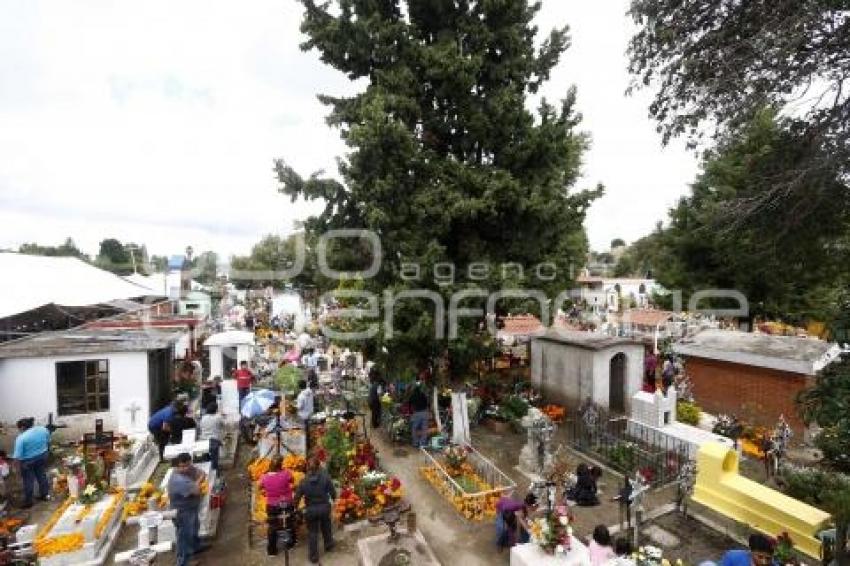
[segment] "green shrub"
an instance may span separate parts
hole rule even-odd
[[[700,420],[701,408],[697,405],[695,403],[683,401],[679,401],[677,404],[677,420],[682,423],[694,426],[698,425]]]
[[[619,442],[607,449],[607,458],[611,466],[616,469],[623,472],[630,473],[635,470],[636,462],[636,447],[633,443],[627,442]]]
[[[500,405],[500,416],[507,421],[518,421],[528,414],[529,405],[527,401],[521,397],[517,396],[512,396],[504,400]]]
[[[841,490],[850,488],[850,477],[843,474],[834,473],[819,468],[801,467],[786,465],[781,468],[779,476],[783,485],[783,491],[789,496],[814,506],[823,508],[831,494]]]
[[[275,382],[278,388],[283,391],[292,393],[298,391],[298,381],[303,378],[303,374],[302,370],[290,364],[286,364],[277,370],[275,377]]]
[[[823,459],[834,468],[843,472],[850,472],[850,424],[845,420],[835,426],[826,427],[819,433],[815,439],[815,444],[823,453]]]

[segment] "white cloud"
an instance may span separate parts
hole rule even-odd
[[[335,158],[345,150],[337,132],[324,125],[326,110],[315,98],[317,92],[343,94],[355,88],[340,74],[322,65],[316,54],[299,52],[301,7],[294,1],[253,0],[245,3],[202,0],[174,2],[151,0],[143,2],[6,0],[0,10],[0,247],[15,247],[25,241],[56,243],[71,235],[90,253],[105,236],[146,243],[152,253],[176,253],[190,244],[197,250],[213,248],[223,254],[243,253],[264,233],[289,231],[292,222],[318,209],[316,203],[293,202],[277,193],[271,168],[274,157],[283,157],[301,172],[335,171]],[[554,74],[545,94],[559,98],[571,83],[579,87],[579,105],[595,143],[585,163],[585,184],[605,183],[609,192],[590,212],[588,228],[594,247],[603,247],[615,236],[631,240],[649,231],[694,175],[694,158],[680,150],[661,150],[653,125],[645,118],[647,98],[624,98],[626,80],[624,49],[628,34],[624,0],[570,4],[548,0],[540,19],[542,32],[552,25],[571,24],[574,46]]]

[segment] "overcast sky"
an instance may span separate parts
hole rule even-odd
[[[326,110],[315,98],[316,93],[348,93],[354,88],[342,75],[322,65],[315,53],[299,52],[301,6],[293,0],[212,1],[4,0],[0,4],[0,247],[14,248],[27,241],[56,245],[69,235],[88,253],[96,253],[99,240],[110,237],[147,244],[150,253],[173,254],[191,245],[197,250],[214,249],[224,256],[246,252],[264,233],[289,233],[293,222],[318,209],[316,204],[296,203],[277,193],[271,160],[282,156],[304,175],[320,168],[335,172],[335,157],[345,150],[337,132],[324,125]],[[575,83],[584,129],[592,134],[593,146],[586,158],[581,188],[603,182],[608,192],[590,210],[587,227],[593,249],[606,249],[614,236],[630,241],[648,233],[694,177],[697,161],[680,145],[663,149],[647,114],[648,96],[624,97],[628,80],[624,51],[631,31],[626,0],[544,0],[538,23],[542,30],[569,23],[573,43],[543,93],[549,98],[560,98]]]

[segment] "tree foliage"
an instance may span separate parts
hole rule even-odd
[[[275,235],[266,235],[252,247],[250,254],[246,256],[232,256],[230,262],[231,273],[230,280],[240,288],[263,288],[269,286],[281,288],[288,283],[305,284],[312,283],[315,270],[315,255],[309,247],[303,244],[303,234],[293,234],[287,237]],[[304,246],[304,268],[294,277],[284,277],[297,267],[299,246]]]
[[[790,129],[801,142],[801,154],[794,164],[771,173],[769,191],[731,211],[746,219],[789,200],[798,207],[810,189],[809,177],[838,174],[846,177],[850,171],[850,3],[846,0],[701,0],[690,2],[675,0],[632,0],[630,13],[640,29],[630,42],[631,71],[635,76],[634,87],[650,86],[657,91],[649,113],[657,120],[665,141],[683,134],[696,144],[708,126],[714,125],[716,134],[727,135],[742,131],[766,107],[774,107],[795,118]],[[814,212],[814,206],[802,211]]]
[[[85,261],[89,261],[89,257],[78,248],[72,238],[68,237],[60,246],[43,246],[36,243],[26,243],[20,246],[18,252],[23,254],[36,255],[59,257],[76,257]]]
[[[682,290],[685,301],[697,289],[736,289],[746,296],[752,313],[801,322],[811,319],[826,320],[836,316],[835,305],[828,299],[845,279],[847,260],[847,223],[850,212],[850,192],[835,169],[807,175],[809,210],[804,215],[791,206],[774,207],[743,223],[736,222],[729,212],[744,202],[759,198],[772,190],[766,181],[775,172],[794,166],[807,158],[809,150],[783,120],[778,120],[771,111],[763,111],[740,134],[726,139],[714,150],[707,152],[702,171],[691,188],[691,194],[684,198],[670,211],[669,225],[641,242],[642,255],[663,285],[669,289]]]
[[[305,14],[301,29],[308,38],[301,48],[318,52],[325,63],[366,85],[365,90],[351,97],[319,96],[332,109],[327,123],[339,128],[350,152],[338,162],[342,182],[316,174],[304,179],[282,160],[275,164],[282,192],[294,198],[323,199],[324,211],[306,222],[309,233],[316,235],[335,228],[369,229],[380,236],[383,254],[379,273],[365,283],[368,290],[434,289],[444,295],[471,287],[490,289],[531,284],[531,267],[544,261],[556,264],[559,277],[545,285],[550,292],[569,283],[568,265],[584,256],[587,244],[582,225],[586,208],[602,190],[570,192],[580,172],[581,156],[589,140],[578,128],[574,89],[557,104],[543,100],[534,114],[525,108],[526,95],[537,92],[568,45],[567,29],[554,29],[537,48],[532,20],[539,7],[524,0],[439,2],[360,1],[344,0],[322,4],[304,0]],[[409,304],[398,310],[400,336],[388,345],[392,351],[430,358],[449,347],[434,341],[432,309]],[[477,261],[493,266],[517,261],[524,269],[521,275],[504,278],[498,268],[473,283],[466,268]],[[433,280],[434,266],[443,263],[454,265],[453,281],[438,286]],[[419,282],[400,276],[406,263],[420,266]],[[474,335],[478,324],[469,320],[463,336]]]

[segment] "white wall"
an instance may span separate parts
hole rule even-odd
[[[146,419],[149,414],[148,375],[147,351],[139,352],[104,353],[84,355],[31,358],[0,359],[0,421],[11,423],[22,417],[31,416],[41,423],[46,421],[48,413],[52,412],[57,420],[56,362],[104,359],[109,359],[110,411],[58,417],[59,421],[69,426],[67,433],[77,436],[83,431],[93,431],[95,418],[103,418],[106,429],[117,429],[120,411],[132,401],[141,406],[136,419]]]
[[[568,344],[563,344],[546,340],[533,340],[531,347],[531,378],[534,385],[542,390],[549,400],[574,406],[580,403],[590,396],[595,403],[605,408],[609,406],[610,376],[610,361],[618,353],[623,352],[626,357],[625,388],[624,397],[626,414],[629,413],[632,395],[641,389],[643,374],[643,346],[638,344],[625,344],[600,350],[593,350]]]

